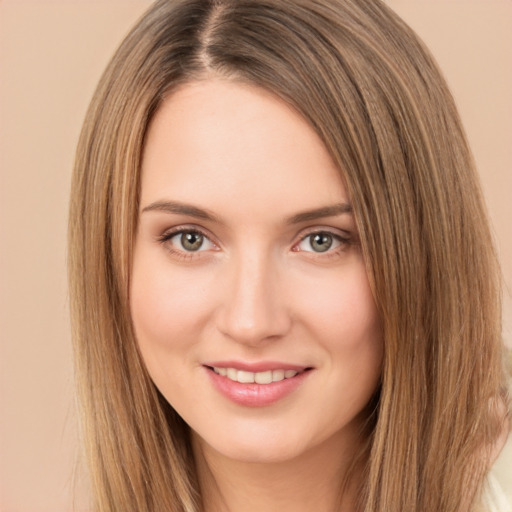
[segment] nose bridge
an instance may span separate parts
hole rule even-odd
[[[241,343],[250,344],[258,344],[265,340],[281,336],[289,330],[290,320],[287,310],[283,291],[279,285],[280,270],[277,262],[268,251],[246,249],[236,257],[231,263],[219,321],[219,328],[226,335]]]

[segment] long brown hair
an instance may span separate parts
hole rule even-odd
[[[85,121],[78,148],[72,188],[69,234],[69,265],[77,380],[87,457],[98,511],[199,511],[202,505],[186,425],[155,389],[145,369],[133,333],[129,311],[129,287],[133,239],[137,228],[141,155],[148,126],[162,99],[180,84],[213,76],[254,84],[273,92],[300,112],[321,137],[339,167],[353,204],[370,281],[383,324],[385,345],[382,381],[375,417],[368,435],[365,480],[360,490],[361,511],[469,511],[475,507],[489,465],[486,454],[499,434],[501,420],[494,405],[504,394],[501,335],[500,277],[474,164],[451,95],[433,59],[415,34],[379,0],[157,0],[125,39],[101,79]]]

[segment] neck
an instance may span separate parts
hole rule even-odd
[[[361,464],[354,464],[354,458],[361,446],[357,436],[338,435],[291,460],[275,462],[251,462],[235,460],[225,457],[197,437],[192,438],[203,502],[204,512],[259,512],[263,509],[267,512],[309,512],[313,510],[332,512],[356,512],[356,498],[361,476]]]

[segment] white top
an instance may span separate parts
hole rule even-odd
[[[495,476],[491,473],[488,478],[487,486],[484,492],[483,500],[483,504],[485,512],[512,512],[512,506],[504,490]]]
[[[489,475],[486,487],[483,494],[483,503],[485,512],[512,512],[512,436],[509,437],[505,445]]]

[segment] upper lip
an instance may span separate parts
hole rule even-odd
[[[213,361],[204,363],[204,366],[220,368],[229,368],[256,373],[272,370],[294,370],[298,372],[311,368],[311,366],[286,363],[285,362],[273,361],[247,362],[229,360],[231,361]]]

